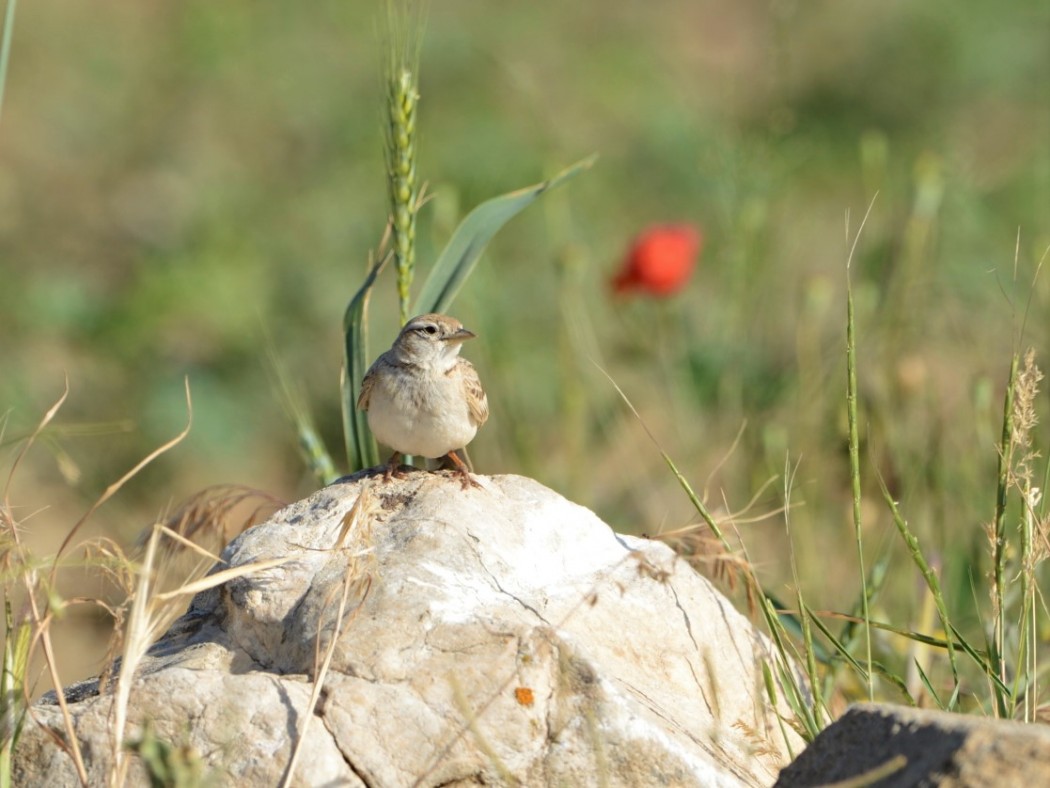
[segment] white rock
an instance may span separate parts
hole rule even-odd
[[[514,476],[480,477],[484,488],[464,490],[452,476],[418,472],[401,481],[361,475],[327,487],[243,534],[223,554],[232,567],[291,555],[291,562],[235,580],[197,597],[189,611],[152,650],[132,694],[131,734],[148,718],[161,739],[194,748],[222,783],[278,785],[308,704],[321,630],[321,651],[330,642],[341,592],[349,571],[352,593],[294,783],[302,785],[431,786],[458,784],[610,786],[705,786],[770,785],[790,756],[780,726],[765,699],[760,665],[773,660],[768,642],[706,581],[662,544],[616,534],[593,514],[531,480]],[[20,785],[74,785],[72,762],[31,722],[20,743],[15,771]],[[96,693],[71,704],[93,781],[102,782],[109,765],[106,741],[111,695],[100,696]],[[61,732],[57,706],[41,703],[33,711],[40,724]],[[336,549],[343,523],[364,490],[363,515]],[[795,753],[802,742],[789,731]]]

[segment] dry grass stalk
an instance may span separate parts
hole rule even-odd
[[[73,725],[73,721],[61,689],[62,685],[49,632],[53,612],[50,607],[42,608],[40,597],[46,597],[46,592],[32,558],[27,552],[20,539],[18,522],[11,516],[10,491],[13,478],[19,466],[31,447],[47,426],[53,421],[69,394],[68,380],[66,380],[63,393],[41,419],[32,433],[25,441],[12,464],[4,490],[2,510],[5,535],[10,537],[11,551],[5,555],[5,564],[11,561],[14,572],[22,582],[26,595],[32,629],[30,654],[40,645],[50,678],[58,691],[56,693],[65,728],[66,741],[55,735],[56,743],[70,755],[82,784],[87,785],[87,772]]]
[[[1039,456],[1038,451],[1032,450],[1032,432],[1038,423],[1035,404],[1043,374],[1035,364],[1035,349],[1029,349],[1024,356],[1023,366],[1018,374],[1013,402],[1013,432],[1011,438],[1013,445],[1012,455],[1019,458],[1015,463],[1011,471],[1011,482],[1023,492],[1032,488],[1033,472],[1032,464]]]
[[[57,570],[59,559],[67,547],[71,544],[74,537],[79,530],[93,514],[131,479],[154,460],[179,444],[188,435],[192,425],[192,402],[188,378],[184,382],[187,407],[187,423],[184,429],[175,437],[151,452],[118,480],[107,487],[105,491],[95,501],[84,515],[74,525],[67,534],[55,555],[50,577],[50,581],[53,585]]]
[[[215,552],[220,552],[232,539],[255,524],[278,508],[284,506],[285,502],[261,490],[247,486],[230,484],[208,487],[192,496],[162,522],[173,532],[184,537],[187,541],[173,540],[168,547],[175,549],[181,544],[192,549],[191,545],[208,546]],[[245,505],[251,507],[245,514],[234,517]]]
[[[343,519],[334,550],[350,550],[331,635],[322,657],[321,650],[323,616],[319,620],[319,628],[315,643],[315,674],[307,711],[303,716],[302,728],[297,732],[295,744],[281,784],[283,788],[290,785],[302,751],[302,745],[305,740],[332,661],[342,628],[351,592],[357,589],[359,601],[351,616],[351,620],[360,609],[371,587],[369,560],[374,553],[371,529],[374,518],[375,501],[370,488],[365,486]],[[351,535],[355,539],[351,549],[346,546]]]
[[[161,539],[171,533],[167,527],[157,524],[149,540],[139,573],[137,586],[131,599],[120,667],[118,672],[112,710],[111,749],[113,768],[110,775],[110,785],[119,786],[126,784],[128,763],[127,752],[123,746],[131,688],[137,670],[150,647],[163,632],[170,617],[170,606],[172,602],[221,585],[231,580],[274,568],[290,561],[292,556],[248,564],[216,572],[167,592],[156,592],[155,587],[156,576],[155,567],[161,547]]]

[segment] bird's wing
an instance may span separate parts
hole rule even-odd
[[[369,406],[369,400],[377,378],[376,372],[378,365],[378,359],[369,369],[362,381],[360,393],[356,405],[359,410],[367,411]]]
[[[489,412],[487,397],[482,387],[476,371],[471,363],[465,359],[460,359],[459,362],[470,414],[473,421],[480,427],[486,422]]]

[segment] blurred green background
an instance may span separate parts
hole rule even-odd
[[[419,173],[433,195],[420,217],[419,278],[465,212],[487,198],[540,180],[595,151],[596,167],[540,201],[499,234],[452,311],[481,337],[466,347],[488,390],[493,416],[470,449],[479,472],[528,474],[597,512],[618,530],[651,534],[693,522],[696,515],[647,437],[593,362],[603,365],[629,395],[661,445],[715,509],[743,510],[766,481],[797,461],[790,531],[813,606],[847,610],[856,597],[845,422],[845,264],[852,234],[878,191],[854,264],[864,463],[883,472],[917,532],[939,548],[951,605],[972,606],[967,566],[986,549],[982,525],[992,517],[1002,394],[1010,355],[1019,346],[1048,347],[1050,280],[1031,280],[1050,239],[1050,8],[1044,0],[888,2],[755,0],[478,3],[432,2],[421,58]],[[10,409],[5,442],[27,433],[70,380],[71,394],[47,440],[18,471],[11,491],[33,545],[48,550],[103,489],[185,424],[184,375],[193,389],[191,437],[131,481],[92,521],[92,529],[126,542],[182,499],[208,485],[236,481],[293,501],[314,489],[266,368],[267,334],[308,398],[329,449],[340,458],[340,317],[381,234],[387,211],[382,144],[384,5],[379,2],[38,2],[19,5],[0,139],[0,409]],[[706,238],[698,269],[686,290],[671,299],[613,299],[608,285],[632,236],[653,222],[694,222]],[[776,591],[790,578],[783,517],[739,526],[761,575]],[[373,298],[372,353],[386,349],[396,330],[396,298],[390,270]],[[865,515],[872,554],[900,547],[868,473]],[[921,595],[911,566],[900,560],[883,602],[904,623]],[[783,506],[783,481],[761,491],[748,517]],[[103,614],[87,613],[83,628],[104,638],[110,627]],[[93,655],[67,670],[70,679],[99,669]]]

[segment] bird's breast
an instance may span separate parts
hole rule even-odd
[[[368,414],[369,427],[380,442],[402,453],[434,458],[443,456],[452,450],[463,447],[473,439],[477,430],[471,419],[460,379],[456,376],[436,375],[430,373],[424,376],[413,374],[391,375],[378,382],[371,396]]]

